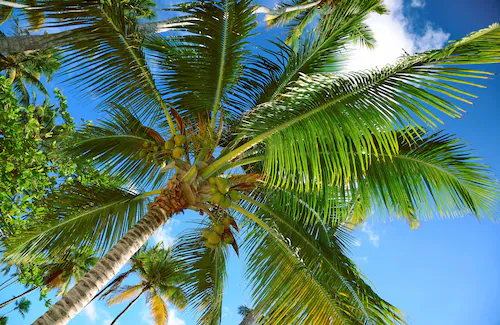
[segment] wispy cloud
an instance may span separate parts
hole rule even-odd
[[[410,6],[416,8],[424,8],[426,4],[427,3],[423,0],[412,0]]]
[[[164,226],[155,232],[152,237],[153,242],[156,244],[160,242],[163,242],[164,247],[166,248],[172,245],[175,240],[175,238],[172,234],[174,225],[178,223],[178,221],[171,219],[170,220],[166,222]]]
[[[86,316],[91,323],[94,324],[99,320],[99,324],[102,325],[107,325],[111,323],[112,319],[110,315],[103,309],[98,307],[94,302],[92,302],[86,306],[83,311],[85,316]]]
[[[403,0],[384,0],[391,12],[387,15],[372,14],[366,22],[373,30],[376,41],[375,49],[373,50],[358,47],[354,48],[350,59],[345,70],[354,71],[377,67],[381,67],[387,64],[396,62],[406,52],[411,54],[441,47],[448,41],[450,34],[443,31],[442,29],[433,27],[430,23],[427,24],[424,31],[419,32],[414,30],[411,20],[403,13]]]
[[[362,224],[361,231],[367,235],[370,241],[374,246],[378,248],[379,247],[379,243],[380,237],[376,232],[371,225],[366,222],[365,222]]]

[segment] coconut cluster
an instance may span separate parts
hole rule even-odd
[[[186,136],[179,134],[177,134],[169,140],[164,143],[164,148],[155,142],[149,141],[144,141],[142,144],[142,148],[139,154],[139,158],[158,163],[165,160],[165,159],[169,160],[170,156],[176,159],[180,159],[184,155],[185,151],[184,146],[186,142]]]
[[[220,244],[224,245],[227,244],[233,244],[235,241],[233,234],[231,230],[231,226],[235,221],[229,216],[226,217],[221,219],[216,223],[214,223],[212,227],[208,228],[202,230],[202,234],[205,241],[205,246],[209,248],[213,248]]]
[[[231,186],[226,178],[218,177],[209,177],[210,191],[212,195],[211,201],[216,204],[225,209],[229,208],[232,201],[237,202],[242,198],[238,191],[231,189]]]
[[[161,151],[161,147],[156,144],[156,143],[148,141],[144,141],[142,144],[143,148],[139,153],[139,157],[142,159],[146,159],[152,161],[154,161],[155,156]]]
[[[172,157],[176,159],[179,159],[184,155],[185,151],[184,147],[183,147],[186,142],[186,136],[185,136],[181,134],[176,134],[174,137],[167,141],[166,141],[164,146],[167,151],[170,151]]]

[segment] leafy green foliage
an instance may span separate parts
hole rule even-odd
[[[196,2],[178,5],[172,8],[183,16],[177,18],[176,22],[180,27],[173,29],[180,32],[170,36],[162,36],[156,35],[147,39],[146,44],[147,48],[154,51],[152,55],[154,62],[161,70],[157,75],[159,79],[158,85],[162,93],[176,108],[179,113],[186,119],[207,119],[212,111],[214,120],[218,111],[238,111],[238,107],[230,106],[230,97],[234,92],[234,87],[239,81],[245,58],[249,53],[246,47],[248,43],[247,38],[256,24],[250,1],[246,0],[237,1],[233,0],[227,0],[218,2]]]
[[[379,297],[364,280],[356,266],[346,256],[350,238],[341,226],[328,226],[319,218],[307,224],[301,214],[282,214],[283,208],[282,203],[271,196],[266,196],[262,198],[266,205],[251,200],[253,207],[249,206],[249,210],[256,210],[255,214],[268,228],[261,227],[258,223],[250,222],[244,248],[247,252],[248,268],[247,272],[252,285],[252,293],[255,300],[255,312],[264,316],[269,323],[303,324],[315,323],[350,324],[358,323],[395,324],[405,323],[402,318],[403,314]],[[321,213],[321,207],[317,211]]]
[[[484,63],[500,62],[500,56],[493,48],[498,40],[500,25],[493,25],[443,49],[403,58],[398,63],[380,70],[332,75],[304,75],[282,96],[273,102],[262,104],[245,116],[242,120],[240,134],[252,140],[246,146],[266,140],[266,172],[272,185],[287,188],[296,188],[306,191],[328,185],[338,185],[340,181],[348,182],[367,169],[372,158],[386,155],[390,158],[399,150],[396,131],[410,124],[411,128],[407,135],[411,140],[416,129],[421,130],[420,122],[433,126],[438,119],[428,106],[454,117],[459,117],[462,110],[455,104],[438,96],[440,94],[468,102],[464,97],[469,95],[448,83],[476,85],[449,75],[482,78],[488,73],[457,68],[445,68],[436,65]],[[330,132],[322,132],[326,126]]]

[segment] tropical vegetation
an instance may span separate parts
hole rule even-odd
[[[183,291],[200,324],[220,324],[228,254],[243,254],[253,298],[253,312],[268,324],[405,324],[404,314],[378,295],[349,257],[350,229],[380,210],[417,228],[419,220],[435,217],[494,216],[498,186],[491,173],[460,139],[437,130],[441,114],[459,118],[464,110],[458,104],[470,103],[469,86],[481,88],[489,73],[471,68],[472,64],[500,63],[500,25],[494,24],[438,50],[403,57],[397,62],[383,68],[357,72],[343,72],[343,65],[349,57],[346,47],[355,42],[369,46],[374,42],[365,21],[370,12],[385,13],[382,0],[327,1],[315,9],[300,7],[296,11],[312,12],[319,18],[283,17],[283,22],[299,18],[300,23],[287,25],[293,38],[272,41],[256,49],[248,45],[255,36],[257,6],[248,0],[193,2],[174,5],[167,33],[145,33],[140,27],[140,12],[126,9],[125,1],[113,0],[59,1],[45,0],[28,11],[45,16],[45,28],[69,28],[57,36],[62,59],[62,70],[76,89],[98,101],[97,106],[107,117],[94,125],[84,125],[63,152],[83,161],[92,161],[95,167],[118,181],[107,183],[79,183],[56,189],[44,200],[52,212],[40,216],[38,224],[3,240],[5,263],[29,263],[37,258],[56,259],[71,247],[88,247],[103,254],[94,268],[34,324],[65,324],[91,301],[162,225],[175,215],[191,209],[200,213],[199,226],[182,234],[170,251],[186,270],[187,279]],[[145,289],[142,282],[132,290],[134,295]]]
[[[144,295],[148,304],[155,323],[159,325],[168,323],[168,314],[167,303],[171,304],[181,310],[185,308],[187,303],[186,293],[182,289],[186,279],[186,274],[182,264],[175,257],[171,249],[167,249],[163,247],[163,241],[153,247],[148,249],[143,246],[129,261],[130,268],[128,271],[121,273],[112,281],[107,286],[98,296],[102,299],[107,299],[108,305],[112,305],[132,299],[126,307],[110,324],[115,324],[122,315]],[[132,274],[136,274],[139,278],[140,282],[132,285],[124,285],[123,282]]]

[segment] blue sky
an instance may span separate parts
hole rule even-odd
[[[498,305],[500,294],[500,278],[497,274],[500,269],[500,225],[488,220],[479,222],[472,217],[452,220],[435,220],[423,222],[418,230],[412,232],[404,222],[391,222],[389,216],[377,215],[374,220],[366,224],[354,233],[357,240],[351,256],[371,281],[380,295],[406,313],[410,324],[421,325],[496,325],[500,324],[500,312]],[[364,68],[390,62],[402,54],[402,48],[410,53],[441,46],[449,40],[460,38],[472,31],[483,28],[496,21],[500,21],[500,2],[496,0],[443,0],[439,1],[409,0],[388,0],[391,15],[380,17],[372,17],[369,22],[376,34],[379,44],[375,52],[358,51],[349,66],[353,69]],[[473,106],[466,107],[468,111],[461,120],[444,119],[444,128],[467,141],[494,171],[496,175],[500,175],[500,134],[498,130],[500,123],[499,105],[497,97],[500,92],[500,65],[484,68],[497,74],[495,78],[486,82],[487,89],[474,91],[479,97]],[[232,256],[229,272],[229,279],[224,302],[223,325],[238,324],[241,319],[237,314],[237,307],[242,304],[251,306],[251,300],[243,276],[243,262]],[[69,324],[75,325],[108,324],[125,305],[109,308],[100,301],[88,307]],[[92,106],[71,96],[71,89],[57,84],[57,77],[55,83],[69,97],[70,111],[76,118],[97,119]],[[152,239],[170,241],[187,225],[186,220],[196,217],[188,213],[176,218]],[[140,301],[119,321],[120,325],[137,324],[149,324],[145,301]],[[35,293],[32,297],[34,304],[32,310],[25,320],[14,313],[10,314],[10,324],[29,324],[46,309],[35,302]],[[191,314],[170,309],[170,325],[194,325],[195,321]],[[14,286],[9,290],[0,291],[0,301],[6,300],[16,293],[22,292],[23,288]],[[261,24],[259,32],[266,32]]]

